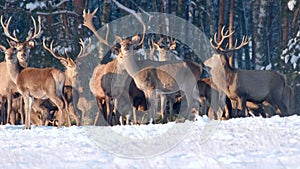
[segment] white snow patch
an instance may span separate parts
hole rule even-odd
[[[275,116],[271,118],[239,118],[219,122],[216,129],[208,132],[204,126],[212,122],[206,117],[201,118],[197,121],[192,123],[194,126],[191,131],[187,133],[183,140],[170,150],[150,158],[146,157],[137,159],[129,157],[122,157],[108,152],[96,145],[96,141],[91,139],[84,131],[91,126],[71,127],[63,127],[59,129],[52,127],[34,127],[30,130],[24,130],[22,126],[3,125],[0,127],[0,160],[1,168],[107,168],[215,168],[299,168],[300,148],[300,117],[295,115],[288,117],[283,117]],[[164,125],[119,126],[107,127],[94,127],[101,129],[110,128],[110,131],[125,135],[130,137],[139,139],[148,136],[162,135],[167,134],[168,130],[176,125],[185,125],[178,123],[169,123]],[[210,136],[204,141],[202,137],[206,133],[210,133]],[[125,151],[127,147],[120,147]],[[161,147],[158,143],[157,148]]]
[[[36,2],[31,2],[26,4],[26,9],[28,9],[30,11],[35,10],[37,8],[41,8],[46,7],[46,6],[45,2],[34,1]]]
[[[287,5],[288,5],[289,10],[292,11],[293,11],[294,7],[296,4],[296,0],[290,0]]]

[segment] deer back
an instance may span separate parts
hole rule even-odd
[[[35,94],[37,98],[41,98],[45,97],[45,93],[46,93],[50,90],[55,90],[57,94],[59,94],[60,97],[62,93],[62,89],[65,82],[65,77],[64,73],[59,70],[52,68],[46,68],[42,69],[34,68],[27,68],[23,70],[22,70],[19,75],[17,79],[17,84],[19,89],[23,92],[27,90],[29,90],[34,96]]]

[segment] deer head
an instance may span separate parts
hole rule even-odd
[[[228,57],[225,55],[228,53],[233,52],[240,49],[244,46],[248,44],[250,40],[251,39],[246,36],[243,36],[242,41],[239,46],[237,41],[236,39],[235,44],[232,48],[228,49],[228,42],[225,46],[225,48],[222,47],[223,43],[226,38],[228,38],[234,34],[234,31],[229,34],[228,29],[224,34],[224,31],[225,27],[223,26],[221,30],[221,40],[219,41],[217,41],[217,33],[214,34],[214,39],[211,38],[210,41],[211,47],[216,50],[218,54],[214,54],[211,58],[206,61],[205,60],[205,65],[209,67],[223,66],[230,67],[229,64]]]
[[[16,50],[13,50],[15,49],[11,47],[7,49],[5,46],[1,45],[0,46],[0,51],[4,52],[5,54],[5,60],[8,61],[15,63],[17,63],[17,61],[18,61],[16,57],[13,57],[17,54]]]
[[[33,22],[34,28],[33,34],[29,29],[28,35],[25,41],[24,42],[20,42],[18,38],[16,37],[16,33],[14,29],[13,33],[13,37],[10,33],[9,30],[9,25],[11,20],[11,16],[4,24],[3,21],[3,17],[1,14],[1,25],[3,29],[6,36],[10,39],[9,44],[12,48],[16,49],[17,53],[17,57],[21,66],[23,67],[27,67],[29,54],[31,48],[35,46],[34,45],[33,39],[34,39],[40,35],[41,31],[41,19],[39,15],[38,20],[39,23],[38,26],[40,28],[37,28],[36,22],[34,18],[32,17],[31,17]]]
[[[77,66],[76,62],[72,59],[66,51],[65,50],[66,57],[61,54],[63,53],[59,52],[56,55],[53,48],[53,40],[50,44],[50,47],[47,47],[47,46],[44,38],[43,43],[43,47],[52,54],[52,56],[59,60],[61,63],[66,68],[67,78],[72,79],[73,79],[77,78],[77,74],[78,74],[77,70]],[[87,49],[91,44],[91,40],[90,38],[87,46],[86,46],[81,38],[79,41],[80,47],[80,51],[77,56],[77,58],[83,58],[89,55],[91,51],[87,51]]]

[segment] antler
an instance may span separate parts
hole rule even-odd
[[[3,23],[3,17],[1,14],[1,24],[4,30],[5,35],[12,40],[16,42],[19,42],[18,38],[16,36],[15,29],[13,33],[14,35],[14,37],[10,35],[8,28],[12,17],[9,17],[9,18],[6,23]]]
[[[246,37],[248,36],[244,36],[243,35],[241,44],[237,47],[237,41],[236,39],[235,46],[232,48],[235,50],[237,50],[248,44],[251,39],[251,38]]]
[[[211,37],[210,41],[211,47],[217,50],[217,51],[224,52],[229,52],[237,50],[248,44],[248,43],[250,40],[251,39],[246,36],[243,36],[241,44],[238,47],[237,45],[237,41],[236,39],[235,44],[233,48],[229,49],[225,49],[221,47],[222,44],[225,39],[228,38],[233,35],[234,31],[229,34],[228,30],[224,33],[225,26],[223,26],[221,30],[221,39],[218,43],[217,38],[217,33],[214,34],[214,42],[216,45],[213,44],[213,40]],[[226,48],[228,47],[228,43],[227,42]]]
[[[38,16],[38,30],[37,32],[37,27],[36,22],[33,16],[31,16],[33,23],[34,27],[34,31],[33,35],[31,31],[28,32],[28,38],[27,36],[26,41],[32,40],[33,39],[37,37],[41,32],[41,18],[42,17]]]
[[[160,46],[163,40],[163,38],[161,37],[158,42],[155,42],[152,37],[152,40],[151,38],[152,44],[154,47],[154,48],[159,49],[160,49]]]
[[[96,13],[98,9],[97,7],[91,14],[89,9],[86,13],[86,10],[83,10],[83,15],[84,21],[83,25],[90,29],[95,35],[100,42],[105,44],[106,45],[110,47],[112,45],[109,45],[109,43],[99,35],[94,26],[93,22],[93,18]]]
[[[52,57],[53,55],[56,59],[61,60],[67,61],[66,58],[62,57],[64,56],[59,56],[54,53],[53,46],[53,41],[54,43],[53,39],[50,44],[50,48],[47,47],[45,43],[45,39],[43,39],[43,47],[52,54]]]
[[[81,45],[79,54],[78,54],[77,58],[82,58],[88,56],[91,52],[93,50],[91,50],[88,52],[86,52],[88,47],[91,46],[91,40],[92,39],[88,38],[89,42],[88,42],[87,46],[85,46],[83,41],[80,37],[79,41],[80,40],[79,44]]]
[[[4,30],[5,35],[12,40],[16,42],[19,42],[18,37],[17,39],[15,29],[13,32],[13,36],[10,34],[8,29],[9,27],[10,22],[12,17],[9,17],[9,18],[6,23],[3,23],[3,17],[1,14],[1,24]],[[28,33],[28,37],[26,38],[26,42],[37,37],[40,34],[41,30],[41,18],[42,17],[38,16],[39,28],[37,32],[36,23],[36,22],[34,18],[31,15],[32,21],[33,19],[34,29],[34,33],[32,34],[30,30]]]

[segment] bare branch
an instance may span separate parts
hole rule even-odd
[[[138,46],[142,44],[144,40],[146,32],[146,26],[140,15],[133,10],[126,7],[117,1],[116,0],[112,0],[112,2],[116,4],[118,8],[119,8],[131,14],[142,24],[143,28],[143,35],[140,42],[139,42]]]

